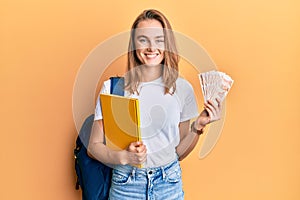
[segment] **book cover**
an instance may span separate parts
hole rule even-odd
[[[114,150],[121,150],[126,149],[131,142],[141,141],[140,123],[139,108],[139,104],[138,99],[121,96],[109,94],[100,94],[100,99],[102,110],[104,131],[105,135],[106,145]]]

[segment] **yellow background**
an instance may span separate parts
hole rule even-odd
[[[170,20],[175,30],[190,36],[207,50],[221,71],[230,74],[235,81],[234,85],[227,98],[226,119],[221,137],[213,151],[204,159],[198,160],[199,145],[194,151],[182,164],[185,195],[187,200],[240,200],[265,199],[280,200],[284,199],[295,200],[300,199],[300,129],[299,125],[300,115],[300,58],[300,3],[296,0],[256,0],[248,1],[234,0],[196,1],[156,0],[148,1],[126,0],[57,1],[59,0],[43,1],[32,0],[22,1],[0,0],[0,105],[1,118],[0,173],[0,199],[53,200],[80,200],[80,192],[74,189],[75,179],[73,156],[76,134],[72,113],[72,90],[76,75],[82,62],[94,47],[114,34],[128,30],[136,16],[145,8],[156,8],[162,11]]]

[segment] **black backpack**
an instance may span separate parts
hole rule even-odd
[[[74,149],[75,165],[75,169],[77,177],[76,190],[80,187],[82,191],[82,200],[107,200],[111,183],[112,168],[111,168],[100,162],[88,156],[87,152],[87,148],[94,119],[94,114],[92,114],[86,118],[81,128],[78,136],[76,140],[76,148]],[[124,78],[116,77],[110,77],[111,84],[110,93],[117,95],[124,96]]]

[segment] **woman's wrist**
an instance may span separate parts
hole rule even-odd
[[[128,164],[128,156],[127,155],[128,151],[126,150],[121,150],[123,151],[119,151],[119,162],[121,165],[125,165]]]
[[[204,128],[205,126],[200,125],[196,126],[195,120],[193,123],[192,121],[191,128],[191,132],[196,133],[198,135],[199,135],[203,134],[204,130]]]

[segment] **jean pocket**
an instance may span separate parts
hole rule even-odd
[[[131,173],[127,173],[114,169],[113,171],[112,178],[112,182],[117,185],[124,185],[130,182],[131,180]]]
[[[175,167],[177,168],[171,169],[165,172],[166,174],[166,181],[170,183],[176,183],[181,181],[181,171],[180,167]]]

